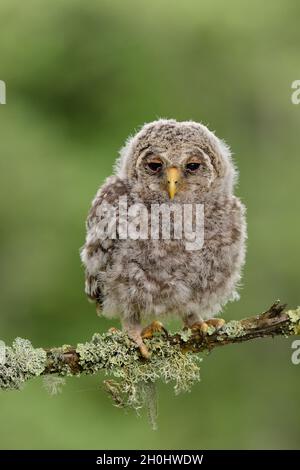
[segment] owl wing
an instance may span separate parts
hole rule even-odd
[[[113,239],[102,236],[101,221],[103,218],[103,208],[108,205],[112,207],[116,210],[116,215],[118,216],[119,197],[123,196],[128,194],[128,186],[126,182],[116,177],[109,177],[104,184],[98,191],[92,203],[86,222],[86,240],[84,245],[81,250],[81,259],[85,268],[85,291],[89,299],[97,304],[97,311],[101,310],[103,299],[103,288],[101,279],[105,276],[105,272],[110,265],[112,254],[118,242],[117,237]]]

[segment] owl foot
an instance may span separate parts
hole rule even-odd
[[[162,332],[167,336],[168,336],[168,332],[167,331],[164,327],[162,323],[158,321],[154,321],[149,325],[147,326],[142,330],[141,335],[142,339],[151,338],[152,338],[154,334],[158,332]]]
[[[209,328],[212,327],[216,330],[220,330],[225,323],[225,320],[220,318],[212,318],[214,319],[209,319],[205,321],[202,321],[194,323],[191,327],[192,330],[199,330],[201,333],[206,334]]]
[[[138,343],[137,343],[141,354],[143,358],[148,360],[150,358],[151,354],[148,349],[146,345],[145,345],[143,341],[142,341]]]
[[[147,348],[143,341],[142,334],[142,328],[140,324],[136,324],[132,325],[124,324],[124,329],[128,335],[130,339],[134,342],[139,349],[141,354],[143,358],[148,359],[150,358],[150,353]]]
[[[141,335],[142,340],[144,339],[149,339],[153,337],[155,333],[159,333],[162,332],[167,336],[168,336],[168,332],[167,331],[164,327],[161,322],[157,321],[153,321],[150,325],[147,326],[142,330]],[[144,358],[149,359],[149,358],[151,354],[146,346],[143,341],[141,342],[143,343],[139,344],[139,348],[141,353]]]
[[[143,358],[149,359],[151,354],[148,349],[143,340],[144,339],[148,339],[153,337],[154,333],[163,331],[167,335],[168,335],[167,331],[160,322],[155,321],[143,329],[141,328],[140,324],[136,325],[125,325],[125,330],[130,338],[131,338],[138,347]]]
[[[118,328],[112,327],[110,328],[109,328],[108,332],[109,330],[109,332],[114,334],[119,332],[121,330],[116,329]]]

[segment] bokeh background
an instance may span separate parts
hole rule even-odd
[[[248,207],[249,236],[247,260],[240,302],[227,306],[223,316],[233,319],[260,312],[277,298],[294,306],[299,302],[299,176],[300,170],[299,147],[300,106],[291,104],[291,83],[299,78],[300,3],[296,0],[242,1],[202,0],[170,1],[108,0],[83,2],[79,0],[26,0],[2,0],[0,8],[0,79],[7,83],[7,104],[0,106],[1,197],[0,202],[1,237],[0,282],[0,338],[9,343],[17,336],[28,338],[37,346],[50,346],[87,340],[96,331],[106,331],[112,322],[96,317],[93,306],[87,303],[83,290],[83,271],[79,258],[79,248],[84,243],[86,213],[96,189],[111,172],[118,150],[127,136],[143,123],[159,117],[173,117],[179,120],[193,119],[206,124],[231,145],[240,171],[240,181],[237,192]],[[167,448],[171,449],[298,448],[300,441],[300,368],[291,363],[291,339],[274,338],[216,350],[202,362],[202,382],[188,394],[175,397],[170,386],[159,386],[159,430],[153,433],[145,418],[114,408],[101,388],[102,376],[69,379],[61,395],[49,397],[39,379],[28,383],[23,392],[0,393],[0,448],[60,449]]]

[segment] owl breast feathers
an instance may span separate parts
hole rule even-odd
[[[228,147],[203,125],[193,122],[178,122],[174,120],[159,120],[146,125],[133,137],[129,139],[121,151],[113,176],[109,177],[97,193],[88,216],[86,241],[80,255],[86,270],[86,293],[105,317],[119,317],[127,330],[148,317],[158,317],[172,315],[182,318],[185,323],[190,324],[210,318],[217,314],[227,302],[238,297],[236,290],[238,285],[245,256],[246,227],[244,206],[232,193],[237,176]],[[120,236],[120,200],[126,203],[128,208],[137,203],[148,210],[161,204],[168,207],[198,205],[202,207],[203,223],[203,238],[201,248],[189,250],[183,237],[157,238],[149,236],[151,218],[146,219],[148,238]],[[103,236],[103,204],[110,208],[110,220],[113,230],[113,236]],[[170,221],[171,232],[175,234],[176,224],[183,221],[171,214]],[[195,212],[192,217],[195,223]]]

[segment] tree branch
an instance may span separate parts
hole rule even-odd
[[[0,344],[0,389],[20,389],[25,381],[37,376],[51,374],[62,376],[86,374],[93,374],[103,370],[108,374],[118,378],[122,382],[106,381],[106,387],[118,405],[124,404],[120,397],[124,392],[127,396],[126,403],[136,407],[139,402],[136,392],[136,386],[141,383],[145,384],[154,382],[160,378],[166,382],[175,381],[175,391],[187,390],[195,381],[199,380],[199,358],[196,353],[211,350],[216,347],[266,337],[300,335],[300,307],[294,310],[288,310],[277,301],[264,313],[240,320],[233,320],[228,322],[218,331],[211,327],[204,336],[200,331],[188,330],[173,334],[156,335],[152,339],[146,340],[147,346],[151,352],[151,360],[144,360],[140,355],[138,350],[125,333],[113,329],[103,334],[95,334],[90,341],[73,347],[68,345],[52,349],[33,348],[29,341],[17,338],[11,347]]]
[[[216,347],[247,341],[257,338],[280,336],[300,335],[300,309],[285,311],[286,306],[277,301],[264,313],[237,321],[233,320],[225,324],[221,330],[217,331],[212,328],[205,336],[199,331],[191,331],[181,332],[165,336],[165,341],[169,343],[172,347],[178,347],[184,352],[189,352],[198,353],[207,350],[211,350]],[[69,347],[65,347],[62,349],[47,349],[47,362],[44,373],[59,373],[61,364],[67,365],[73,374],[78,374],[84,370],[81,364],[81,358],[77,348]],[[59,355],[59,361],[57,361],[57,355]],[[52,359],[54,354],[55,360]]]

